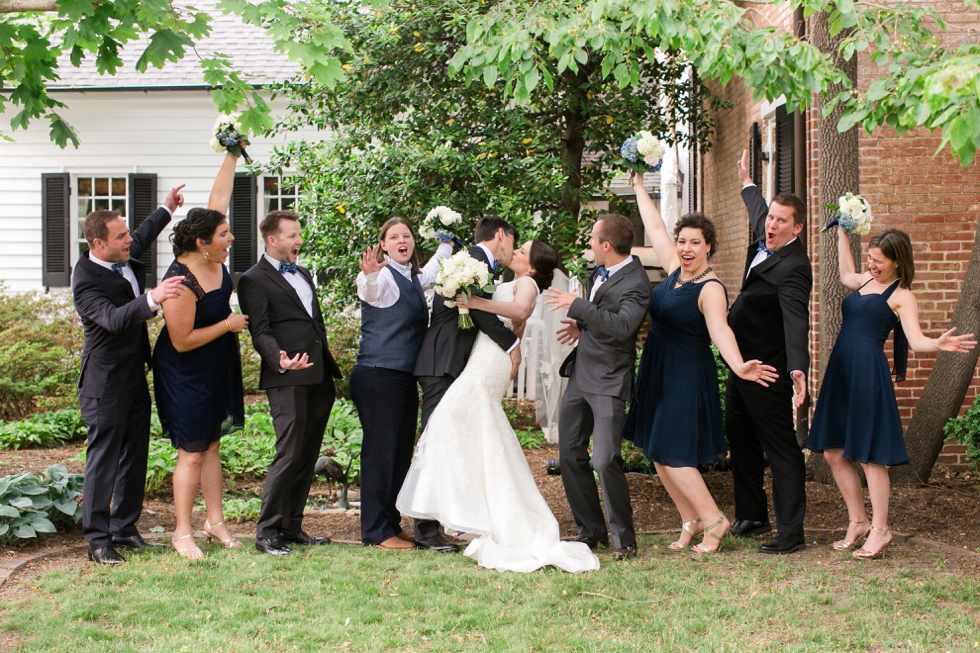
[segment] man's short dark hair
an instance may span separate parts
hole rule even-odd
[[[505,234],[513,237],[516,243],[518,239],[518,233],[515,227],[511,225],[503,219],[492,216],[483,216],[476,224],[474,236],[474,241],[477,243],[485,242],[493,240],[499,230],[503,229]]]
[[[805,225],[807,209],[805,204],[799,197],[794,194],[788,193],[784,193],[775,196],[770,204],[779,204],[791,208],[793,211],[794,224]]]
[[[610,213],[598,215],[597,222],[599,223],[598,236],[600,242],[609,242],[615,252],[622,256],[630,255],[636,233],[632,223],[626,216]]]
[[[280,231],[280,222],[283,220],[290,220],[299,223],[301,218],[298,213],[284,210],[277,210],[269,213],[260,223],[259,228],[261,234],[264,242],[271,235],[278,235]]]
[[[108,240],[108,231],[107,222],[114,220],[121,217],[119,211],[105,210],[98,210],[92,212],[86,216],[83,227],[83,234],[90,247],[94,246],[94,239]]]

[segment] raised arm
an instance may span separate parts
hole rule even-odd
[[[856,272],[855,265],[851,252],[849,239],[846,233],[838,226],[838,253],[840,277],[841,283],[846,287],[852,290],[856,290],[862,286],[866,281],[865,275],[861,273]]]
[[[439,261],[449,258],[452,254],[453,250],[453,246],[451,242],[444,242],[439,245],[436,252],[429,260],[421,270],[418,278],[423,290],[428,289],[435,280],[439,270]]]
[[[231,197],[234,185],[235,170],[237,166],[238,158],[229,152],[226,154],[213,185],[208,204],[208,209],[215,210],[227,215],[229,209]]]
[[[650,238],[659,261],[668,274],[672,273],[679,265],[674,242],[667,230],[666,226],[658,209],[643,185],[643,173],[637,173],[634,178],[633,184],[636,195],[637,204],[642,221],[647,234]]]
[[[699,296],[699,308],[704,315],[710,336],[722,356],[737,376],[745,380],[756,382],[766,387],[778,378],[775,368],[764,364],[758,360],[744,361],[737,344],[734,334],[728,325],[727,316],[728,311],[726,294],[722,285],[713,282],[704,284]]]
[[[894,294],[897,304],[896,309],[910,347],[917,352],[932,352],[941,351],[966,353],[972,350],[977,344],[972,333],[960,336],[953,335],[956,330],[955,326],[937,338],[929,338],[922,333],[918,313],[917,301],[913,293],[907,289],[898,289]]]
[[[482,311],[513,320],[523,322],[530,316],[534,309],[534,300],[537,294],[532,286],[533,280],[529,282],[520,282],[516,284],[514,302],[503,302],[474,296],[465,301],[461,296],[457,296],[456,302],[458,306]]]
[[[768,215],[768,206],[761,192],[754,183],[747,169],[748,161],[748,150],[743,150],[742,157],[736,165],[739,179],[743,186],[741,196],[748,212],[750,229],[754,232],[752,237],[755,241],[764,238],[766,219]]]

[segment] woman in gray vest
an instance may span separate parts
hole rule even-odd
[[[400,514],[394,505],[410,466],[416,433],[419,405],[417,384],[413,372],[428,323],[428,309],[423,291],[434,281],[439,270],[439,260],[452,254],[451,244],[442,244],[426,266],[420,269],[412,229],[406,219],[390,218],[382,227],[378,247],[369,248],[362,256],[356,283],[361,305],[361,334],[359,354],[350,379],[350,389],[363,429],[361,460],[361,528],[363,544],[398,550],[415,548],[412,536],[402,531]]]

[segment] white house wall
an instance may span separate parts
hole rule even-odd
[[[76,175],[121,176],[136,172],[157,174],[159,203],[174,185],[184,184],[185,206],[176,212],[175,221],[181,219],[191,207],[206,206],[214,177],[222,163],[222,155],[214,153],[208,144],[217,114],[209,93],[203,90],[115,91],[61,92],[55,95],[70,107],[60,112],[79,132],[81,143],[77,150],[69,146],[63,150],[49,140],[46,121],[35,122],[28,131],[12,132],[15,142],[0,141],[0,280],[8,293],[42,290],[41,241],[41,173],[70,173],[72,177],[71,217],[73,238],[78,218]],[[168,229],[158,238],[158,278],[164,273],[172,260]],[[286,142],[284,137],[277,140],[255,139],[248,152],[255,160],[267,159],[274,145]],[[313,139],[326,137],[310,130],[305,137]],[[272,103],[274,112],[284,110],[283,102]],[[258,205],[262,206],[262,184],[260,179]],[[75,244],[71,243],[74,261]]]

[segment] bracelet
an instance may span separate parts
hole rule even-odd
[[[227,318],[224,320],[225,322],[228,333],[229,332],[232,330],[229,320]]]

